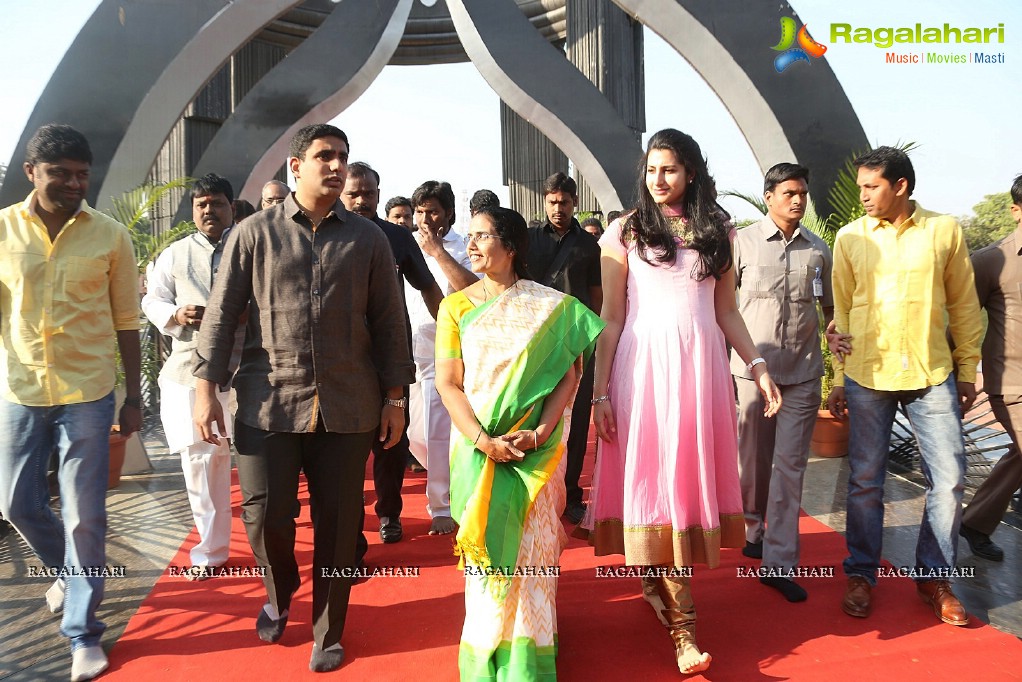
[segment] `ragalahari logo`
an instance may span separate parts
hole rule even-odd
[[[774,60],[774,68],[778,73],[782,73],[790,66],[799,61],[810,63],[810,57],[819,58],[826,52],[827,47],[815,41],[810,35],[805,25],[796,31],[797,23],[792,17],[782,17],[780,21],[781,33],[781,40],[771,49],[781,52]],[[798,46],[793,47],[797,40]]]

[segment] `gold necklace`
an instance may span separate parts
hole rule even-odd
[[[490,298],[500,294],[495,294],[491,296],[485,282],[487,281],[485,277],[480,280],[485,295],[484,302],[490,300]],[[508,287],[504,290],[505,292],[512,288],[516,286],[519,279],[516,275],[514,282]]]

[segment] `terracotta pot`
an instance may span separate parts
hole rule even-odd
[[[118,425],[113,425],[109,438],[109,451],[110,449],[109,464],[108,489],[114,488],[119,485],[121,473],[125,458],[126,446],[130,436],[121,434]]]
[[[832,416],[829,410],[819,410],[810,446],[812,454],[821,457],[844,457],[848,452],[849,424],[847,420],[842,421]]]

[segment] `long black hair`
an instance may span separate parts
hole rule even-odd
[[[653,199],[646,186],[646,169],[649,154],[653,149],[671,151],[680,165],[684,166],[690,181],[682,199],[682,209],[691,236],[685,245],[700,255],[692,274],[698,281],[712,275],[716,280],[733,265],[729,234],[730,228],[729,215],[716,202],[716,188],[698,144],[692,137],[674,129],[664,129],[654,134],[649,141],[638,171],[637,195],[638,199],[636,209],[625,221],[625,234],[635,238],[638,254],[643,261],[655,265],[659,263],[674,264],[677,254],[677,245],[668,220],[661,208]]]

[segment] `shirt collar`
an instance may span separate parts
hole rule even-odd
[[[913,209],[909,216],[899,227],[900,232],[912,226],[918,226],[922,224],[923,216],[923,210],[918,201],[913,200],[911,203]],[[865,218],[865,223],[868,228],[873,231],[881,227],[885,227],[891,225],[888,221],[866,215]]]
[[[297,219],[299,215],[304,215],[304,213],[294,198],[294,193],[292,192],[285,197],[283,204],[285,214],[293,219]],[[324,221],[332,215],[342,222],[344,222],[347,216],[347,212],[338,196],[329,212],[324,217]]]
[[[768,241],[775,238],[786,240],[783,232],[779,226],[775,223],[769,215],[766,215],[760,223],[760,231],[762,236]],[[791,242],[798,238],[806,239],[802,232],[803,227],[799,221],[792,235]]]
[[[232,230],[236,227],[237,223],[233,223],[225,229],[222,233],[217,243],[213,246],[217,248],[222,248]]]
[[[32,190],[20,207],[23,218],[38,217],[36,209],[38,199],[37,190]],[[81,216],[89,216],[93,210],[87,203],[83,197],[78,209],[68,222],[75,220]]]
[[[559,238],[578,229],[582,229],[576,218],[573,217],[568,229],[565,231],[564,235],[560,235],[548,219],[545,221],[542,228],[546,233],[551,234]]]
[[[1014,240],[1014,244],[1015,250],[1016,255],[1022,255],[1022,224],[1021,222],[1011,234],[1011,236]]]

